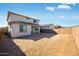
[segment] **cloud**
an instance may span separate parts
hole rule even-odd
[[[79,19],[79,16],[71,16],[72,19]]]
[[[51,11],[55,11],[55,7],[46,7],[47,10]]]
[[[33,18],[39,18],[36,16],[30,16]]]
[[[63,5],[59,5],[58,4],[57,9],[65,10],[68,10],[73,9],[68,5],[61,4]]]
[[[76,6],[76,3],[62,3],[65,5],[69,5]]]
[[[60,18],[63,19],[64,17],[64,15],[57,16]]]
[[[75,3],[63,3],[61,4],[60,4],[56,6],[50,7],[51,6],[47,7],[46,6],[46,10],[52,11],[61,10],[71,10],[73,5],[74,6],[77,4]]]

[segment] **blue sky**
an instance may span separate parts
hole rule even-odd
[[[7,22],[6,18],[7,20],[7,15],[8,11],[9,11],[20,14],[33,17],[36,18],[38,18],[40,20],[40,24],[52,24],[50,23],[59,25],[64,26],[70,26],[79,25],[79,4],[71,3],[5,3],[7,4],[3,3],[1,4],[0,2],[0,27],[4,27],[7,26]]]

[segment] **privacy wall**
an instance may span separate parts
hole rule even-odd
[[[55,31],[59,34],[68,34],[72,35],[73,39],[74,38],[78,48],[79,48],[79,26],[75,27],[67,28],[62,28],[54,29],[54,31]]]

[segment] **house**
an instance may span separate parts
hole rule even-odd
[[[8,30],[11,34],[12,37],[18,37],[28,35],[30,35],[34,33],[40,33],[40,31],[39,20],[34,18],[22,15],[14,13],[9,11],[8,14],[7,20],[8,22]]]
[[[61,26],[52,24],[43,24],[45,25],[40,25],[40,32],[43,33],[50,33],[57,34],[54,30],[54,29],[61,28]]]
[[[61,26],[60,25],[48,24],[43,24],[45,25],[40,25],[40,28],[43,29],[52,29],[57,28],[61,28]]]

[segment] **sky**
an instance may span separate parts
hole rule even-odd
[[[40,20],[40,22],[38,23],[43,24],[54,24],[64,26],[72,26],[79,25],[79,4],[73,3],[0,3],[0,27],[6,27],[8,25],[7,18],[8,11],[9,11],[19,14],[27,16],[36,18]]]

